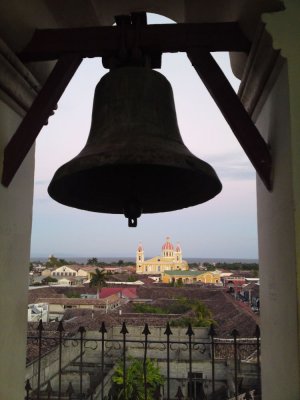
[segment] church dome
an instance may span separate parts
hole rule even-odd
[[[170,238],[168,237],[167,236],[166,241],[162,247],[163,252],[165,250],[174,250],[174,246],[173,245],[170,241]]]

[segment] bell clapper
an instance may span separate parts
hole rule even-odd
[[[137,218],[128,218],[128,227],[136,227],[137,225]]]
[[[124,206],[124,215],[128,220],[128,227],[136,227],[137,225],[137,219],[141,216],[142,212],[142,209],[140,203],[136,200],[130,200],[126,202]]]

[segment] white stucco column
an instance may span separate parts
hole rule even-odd
[[[269,55],[267,41],[256,48],[261,50],[260,57],[253,57],[252,74],[252,90],[258,92],[256,83],[259,82],[261,91],[252,111],[253,117],[261,133],[270,145],[273,161],[273,190],[269,193],[257,177],[257,198],[260,278],[262,349],[262,380],[263,400],[298,400],[300,395],[299,329],[300,269],[300,100],[300,84],[299,73],[300,69],[299,26],[300,4],[295,0],[285,1],[286,10],[279,13],[265,15],[266,28],[273,40],[273,48],[280,49],[280,56],[272,58],[273,68],[269,67],[269,74],[265,74],[262,80],[257,79]],[[251,77],[250,75],[248,92],[251,98]],[[247,95],[241,96],[247,104]]]
[[[0,183],[0,294],[1,298],[0,303],[1,326],[0,333],[0,399],[19,400],[24,398],[24,385],[26,354],[28,276],[30,255],[30,244],[32,213],[34,163],[34,149],[32,149],[26,158],[9,187],[5,188]],[[3,152],[6,145],[18,126],[26,110],[34,97],[37,84],[32,76],[26,70],[0,39],[0,173],[2,177],[3,159]]]

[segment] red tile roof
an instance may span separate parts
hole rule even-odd
[[[133,298],[137,298],[137,292],[136,288],[117,287],[115,288],[102,288],[99,294],[99,298],[102,299],[106,298],[114,294],[120,294],[121,297]]]

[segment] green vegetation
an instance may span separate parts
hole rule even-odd
[[[134,312],[138,313],[142,313],[161,314],[168,314],[167,310],[165,308],[157,307],[159,306],[154,306],[147,304],[133,304],[133,308]]]
[[[53,255],[49,257],[48,260],[45,264],[47,268],[56,267],[58,267],[66,265],[77,264],[73,261],[66,261],[65,259],[61,258],[57,258]]]
[[[59,281],[57,279],[50,276],[47,276],[49,277],[44,277],[46,278],[42,279],[42,284],[49,284],[49,282],[55,282]]]
[[[80,293],[77,292],[72,290],[73,291],[70,291],[66,293],[65,292],[66,297],[71,298],[80,298]]]
[[[258,271],[259,269],[259,265],[256,263],[216,263],[216,265],[215,265],[217,269],[234,270],[245,271],[250,271],[250,270],[254,271]]]
[[[174,326],[186,327],[189,323],[195,327],[207,327],[214,323],[215,323],[213,319],[210,311],[205,304],[203,304],[200,300],[194,299],[193,300],[183,297],[167,304],[162,307],[146,304],[133,304],[134,312],[141,313],[164,314],[184,314],[190,312],[191,315],[183,316],[181,318],[177,319],[171,321],[171,325]]]
[[[208,262],[203,262],[202,264],[206,269],[208,271],[213,271],[217,269],[231,270],[246,271],[258,271],[259,267],[260,266],[256,263],[243,263],[239,262],[233,263],[228,263],[224,262],[220,263],[212,264]],[[189,266],[192,270],[193,268],[197,269],[199,267],[199,263],[189,263]]]
[[[122,267],[135,265],[135,261],[132,261],[126,262],[122,260],[118,260],[117,262],[113,262],[107,263],[103,261],[99,261],[98,258],[94,257],[87,259],[87,265],[92,265],[100,267],[109,266],[111,266]]]
[[[117,399],[122,400],[126,399],[137,400],[145,400],[144,385],[145,378],[144,367],[146,370],[147,394],[147,400],[153,400],[156,398],[155,393],[159,387],[164,383],[164,379],[158,367],[154,361],[147,359],[145,366],[144,365],[142,360],[128,358],[126,365],[126,380],[125,391],[124,387],[123,361],[122,360],[116,364],[112,378],[112,386],[107,399]]]
[[[89,265],[93,265],[95,266],[99,265],[99,262],[97,258],[93,257],[94,258],[90,258],[87,260],[87,264]]]
[[[199,300],[181,299],[182,306],[189,306],[192,312],[192,316],[182,316],[180,319],[172,320],[170,325],[176,327],[187,327],[189,323],[194,327],[208,327],[212,324],[216,324],[212,317],[212,314],[208,307]]]
[[[136,282],[138,279],[139,278],[138,275],[134,274],[130,275],[129,275],[127,279],[128,282]]]

